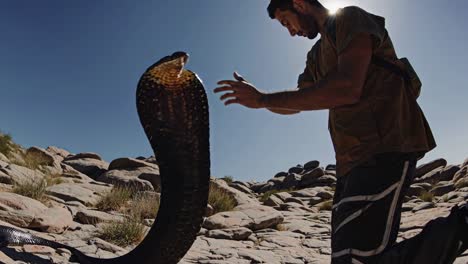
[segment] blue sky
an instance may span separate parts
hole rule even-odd
[[[230,78],[235,69],[261,90],[272,92],[293,88],[305,65],[305,55],[316,41],[303,38],[291,38],[286,30],[269,18],[266,12],[267,0],[222,0],[166,0],[38,1],[17,0],[0,2],[0,129],[11,134],[16,142],[26,147],[55,145],[73,152],[97,152],[107,161],[120,157],[150,156],[151,150],[138,120],[135,105],[135,87],[140,76],[147,67],[160,58],[178,50],[187,51],[192,56],[188,68],[198,73],[205,83],[210,103],[212,176],[232,175],[235,179],[264,181],[270,178],[277,172],[316,159],[324,165],[334,162],[334,154],[327,128],[327,111],[306,112],[291,116],[276,115],[265,110],[254,110],[235,105],[225,107],[213,91],[218,80]],[[388,29],[400,57],[408,57],[424,82],[419,102],[429,121],[438,144],[437,148],[426,155],[423,161],[444,157],[452,164],[461,163],[468,155],[468,139],[466,74],[468,70],[466,46],[468,42],[467,19],[468,2],[464,0],[441,1],[437,0],[357,0],[343,1],[323,0],[325,6],[357,5],[369,11],[386,17]]]

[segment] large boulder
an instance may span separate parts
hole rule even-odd
[[[158,166],[152,163],[151,163],[136,159],[123,157],[125,158],[119,158],[112,161],[109,165],[108,171],[109,170],[113,170],[126,169],[126,170],[130,169],[134,169],[142,167],[151,167],[158,170]]]
[[[275,189],[279,189],[278,188],[275,184],[274,182],[269,181],[267,182],[262,184],[261,188],[258,191],[258,193],[264,193]]]
[[[221,179],[211,178],[210,180],[211,188],[216,188],[224,191],[225,192],[232,198],[236,201],[236,206],[249,205],[260,205],[260,203],[256,198],[254,195],[247,194],[243,192],[229,186],[225,181]]]
[[[416,178],[418,178],[422,176],[439,167],[444,167],[447,165],[447,161],[444,159],[437,159],[432,161],[421,165],[416,168],[415,177]]]
[[[61,165],[62,171],[62,177],[70,178],[78,180],[81,182],[90,182],[94,181],[93,179],[86,175],[76,170],[72,167],[66,164],[62,163]]]
[[[29,227],[32,222],[36,217],[41,215],[44,211],[48,209],[45,205],[38,201],[34,199],[17,194],[13,193],[4,192],[0,192],[0,220],[2,220],[20,227]]]
[[[53,146],[50,146],[46,148],[46,152],[47,151],[52,154],[56,156],[61,157],[61,161],[62,160],[68,156],[69,156],[72,154],[66,150]]]
[[[4,173],[0,175],[0,182],[10,184],[18,184],[35,182],[40,181],[46,176],[41,172],[37,170],[34,170],[14,164],[10,164],[5,167],[0,167],[0,173]]]
[[[464,165],[466,166],[463,166],[460,170],[456,172],[452,180],[454,181],[452,182],[456,182],[463,178],[468,178],[468,165]]]
[[[26,157],[29,157],[35,160],[39,164],[42,171],[48,171],[49,173],[56,174],[62,174],[61,163],[63,159],[63,157],[54,154],[44,149],[39,147],[34,146],[29,148],[26,151]]]
[[[451,165],[444,167],[440,172],[439,182],[440,181],[452,181],[454,177],[454,176],[460,169],[460,167],[456,165]]]
[[[304,171],[304,167],[303,169],[302,165],[299,164],[295,166],[290,168],[288,171],[289,174],[295,173],[296,174],[300,174]]]
[[[89,152],[85,152],[83,153],[79,153],[74,155],[70,155],[65,158],[65,160],[69,160],[84,159],[94,159],[103,161],[103,159],[97,153]]]
[[[279,197],[274,195],[270,195],[267,199],[263,204],[268,206],[272,206],[273,207],[281,205],[283,202],[284,201],[279,198]]]
[[[285,178],[282,183],[281,187],[285,189],[294,188],[298,186],[301,181],[302,176],[299,174],[293,173],[289,173]]]
[[[231,187],[247,194],[254,196],[254,194],[252,190],[247,186],[246,185],[245,183],[237,181],[234,181],[234,182],[227,184]]]
[[[110,170],[97,177],[96,180],[101,182],[110,183],[116,185],[124,186],[134,188],[137,190],[160,190],[161,183],[161,179],[159,174],[159,170],[153,167],[137,167],[132,169],[118,169]]]
[[[33,220],[28,227],[38,229],[44,232],[53,233],[61,233],[68,229],[69,227],[73,225],[73,218],[69,210],[63,207],[59,206],[54,206],[45,210],[39,215],[33,219]]]
[[[64,163],[72,167],[76,170],[94,179],[98,177],[108,169],[109,165],[107,162],[103,161],[100,156],[94,153],[81,153],[75,155],[69,156],[63,160],[63,164]]]
[[[308,187],[314,186],[314,185],[320,177],[324,176],[325,174],[324,170],[322,168],[318,167],[308,172],[303,175],[299,184],[299,186],[303,188]]]
[[[280,176],[282,177],[275,177],[268,180],[267,182],[271,182],[276,186],[282,186],[284,181],[286,177],[284,176]]]
[[[319,167],[320,163],[319,161],[315,160],[311,161],[310,161],[304,164],[304,169],[307,171],[312,170]]]
[[[57,165],[59,165],[59,161],[55,159],[53,155],[44,149],[39,147],[34,146],[29,148],[26,151],[26,155],[33,155],[38,159],[39,159],[42,165],[52,166]]]
[[[268,183],[266,182],[255,182],[250,185],[250,189],[254,192],[259,193],[262,188]]]
[[[448,181],[443,181],[445,182],[440,182],[432,188],[430,192],[434,194],[436,196],[441,196],[455,190],[454,184],[453,183]]]
[[[284,177],[288,175],[288,172],[280,171],[282,172],[277,172],[279,173],[275,174],[274,178],[280,177]]]
[[[440,172],[443,170],[444,166],[440,166],[432,170],[420,177],[416,179],[415,180],[416,183],[423,182],[427,183],[434,184],[440,181]]]

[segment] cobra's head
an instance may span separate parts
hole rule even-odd
[[[189,77],[189,72],[183,68],[188,61],[189,55],[185,52],[178,51],[172,54],[161,59],[157,62],[149,69],[148,73],[150,76],[150,78],[166,87],[170,89],[174,89],[180,87],[182,87]]]
[[[166,70],[174,70],[180,72],[182,71],[185,64],[187,63],[189,56],[187,53],[181,51],[177,51],[179,52],[176,52],[171,55],[165,57],[156,62],[155,67],[162,68]]]

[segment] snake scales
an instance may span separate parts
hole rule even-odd
[[[183,68],[188,58],[187,54],[183,52],[177,52],[172,55],[164,57],[146,70],[139,81],[136,96],[138,114],[143,128],[154,152],[158,158],[161,180],[161,201],[157,216],[153,225],[146,237],[137,247],[125,255],[110,259],[100,259],[87,256],[78,250],[66,245],[34,236],[30,234],[10,227],[0,226],[0,246],[32,244],[49,246],[53,248],[67,248],[83,264],[126,264],[130,263],[165,264],[178,263],[192,245],[201,226],[208,198],[210,171],[209,136],[209,118],[207,98],[203,85],[195,73]]]

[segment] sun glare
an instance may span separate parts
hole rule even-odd
[[[343,7],[346,5],[341,1],[329,1],[328,3],[324,4],[327,9],[328,9],[330,14],[335,14],[338,10],[338,9]]]

